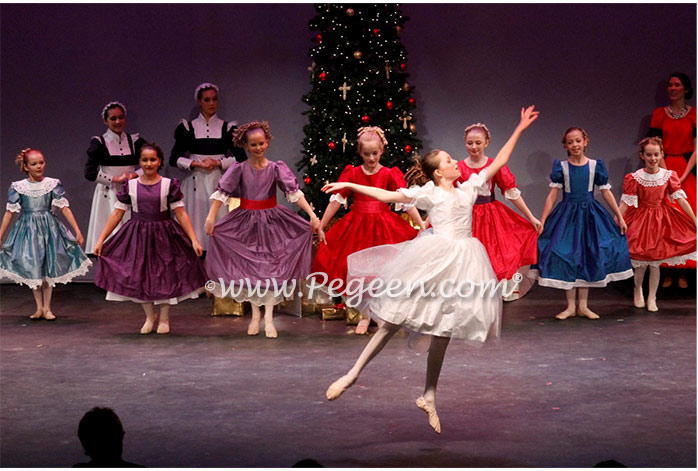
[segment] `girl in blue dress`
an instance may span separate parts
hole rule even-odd
[[[12,229],[0,252],[0,276],[28,286],[32,289],[36,303],[36,312],[29,317],[34,320],[38,319],[55,320],[56,316],[52,313],[50,304],[53,286],[57,283],[67,283],[77,276],[84,275],[89,269],[91,262],[80,247],[85,241],[70,208],[60,180],[44,176],[45,162],[44,155],[38,150],[29,148],[23,150],[17,157],[16,162],[28,178],[11,183],[8,196],[7,208],[0,227],[0,241],[4,238],[14,213],[20,213],[19,219]],[[58,207],[74,231],[74,237],[50,210]]]
[[[625,233],[627,228],[608,183],[608,172],[602,159],[594,160],[587,157],[585,151],[589,141],[585,130],[574,126],[565,132],[562,142],[569,156],[566,161],[554,160],[550,185],[551,189],[545,203],[541,219],[542,226],[538,240],[538,262],[533,271],[540,285],[566,290],[567,308],[556,315],[556,319],[565,319],[578,315],[592,319],[599,319],[598,315],[588,308],[589,287],[604,287],[609,282],[629,278],[633,276]],[[615,215],[615,220],[593,196],[594,185],[600,190],[604,199]],[[562,202],[553,209],[560,188],[564,190]],[[577,294],[579,299],[578,309],[575,302]]]

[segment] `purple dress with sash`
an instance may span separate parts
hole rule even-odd
[[[257,305],[282,302],[287,296],[273,292],[273,280],[279,288],[286,282],[303,278],[310,273],[312,249],[312,235],[308,222],[286,207],[276,203],[277,187],[286,194],[287,201],[296,202],[302,195],[296,178],[284,161],[269,161],[263,170],[253,169],[247,161],[233,162],[218,183],[218,189],[210,198],[226,202],[229,196],[241,197],[240,207],[228,213],[215,224],[206,258],[206,269],[209,279],[218,282],[222,279],[224,283],[223,292],[219,283],[213,293],[221,296],[231,283],[240,288],[234,292],[229,291],[227,295],[239,301],[250,301]],[[272,290],[252,292],[247,288],[247,279],[253,286],[258,280],[262,288],[268,285]]]
[[[170,216],[170,209],[184,206],[179,181],[163,177],[160,182],[152,185],[145,185],[134,179],[125,182],[117,196],[116,209],[131,210],[131,218],[104,245],[98,263],[95,284],[108,291],[106,300],[163,303],[174,304],[185,299],[197,297],[207,280],[201,262],[193,250],[191,241],[179,224]]]

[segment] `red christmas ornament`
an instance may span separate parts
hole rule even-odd
[[[376,36],[380,36],[380,29],[376,28],[374,29],[373,30],[373,34]]]
[[[304,179],[304,183],[307,185],[308,185],[312,182],[311,181],[310,177],[306,176]]]
[[[328,148],[331,150],[335,150],[336,146],[337,145],[333,142],[331,140],[328,144]]]
[[[399,70],[404,72],[407,68],[406,62],[405,64],[404,62],[399,65]]]
[[[411,99],[410,97],[408,101],[410,105],[411,106],[416,106],[416,102],[415,98],[411,97]]]
[[[410,154],[412,151],[412,145],[411,147],[408,143],[408,145],[405,145],[404,150],[407,154]]]
[[[370,117],[367,115],[365,115],[361,117],[361,121],[365,124],[368,124],[370,121]]]
[[[397,25],[396,24],[395,28],[398,35],[401,35],[402,34],[403,28],[401,26]]]
[[[389,110],[392,110],[393,108],[393,103],[392,101],[388,101],[386,104],[386,108]]]
[[[321,43],[323,38],[321,34],[318,34],[315,36],[315,40],[319,43]]]
[[[327,76],[326,72],[322,72],[319,74],[319,78],[321,81],[325,81],[327,77]]]

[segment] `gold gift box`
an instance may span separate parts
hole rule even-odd
[[[227,297],[222,298],[218,297],[214,297],[213,304],[212,316],[235,316],[242,317],[249,308],[249,303],[240,303],[231,298]]]
[[[351,307],[347,307],[346,312],[346,318],[345,316],[346,325],[357,325],[362,316],[360,311],[356,309]]]
[[[321,315],[323,321],[332,320],[343,320],[345,316],[345,310],[343,309],[332,307],[326,307],[322,308]]]

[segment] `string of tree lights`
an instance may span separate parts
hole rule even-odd
[[[303,174],[305,196],[314,208],[320,210],[326,206],[328,196],[319,191],[325,183],[336,180],[346,165],[358,165],[361,161],[357,154],[357,129],[363,126],[380,126],[385,132],[388,143],[380,162],[386,166],[398,166],[404,173],[412,164],[415,156],[422,147],[421,141],[416,137],[417,127],[414,114],[417,103],[413,96],[414,88],[408,81],[407,54],[400,37],[407,19],[396,4],[320,4],[315,6],[317,14],[309,23],[313,43],[309,52],[311,63],[308,68],[312,85],[310,92],[303,96],[303,100],[310,108],[304,112],[308,117],[308,124],[304,126],[303,156],[296,166]]]

